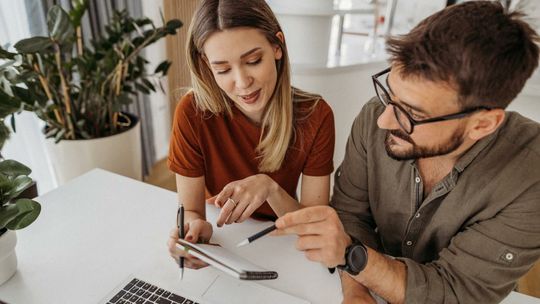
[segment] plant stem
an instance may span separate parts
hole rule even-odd
[[[61,56],[60,47],[56,42],[54,45],[55,52],[55,56],[58,72],[61,82],[62,90],[64,98],[64,102],[66,107],[66,113],[67,111],[66,119],[68,127],[68,132],[66,135],[67,139],[75,139],[75,134],[71,118],[72,111],[71,110],[71,101],[68,88],[63,71],[61,63]]]

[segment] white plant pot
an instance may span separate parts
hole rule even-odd
[[[142,156],[140,122],[137,118],[136,125],[126,131],[119,134],[101,138],[84,140],[62,140],[56,144],[52,138],[46,140],[46,148],[54,170],[58,185],[62,185],[68,181],[95,168],[99,168],[138,180],[142,180]]]
[[[267,0],[267,2],[274,12],[284,32],[291,63],[294,64],[320,66],[326,66],[328,59],[329,46],[331,37],[332,19],[335,13],[333,0]]]
[[[17,259],[15,251],[15,247],[17,242],[16,233],[13,231],[9,230],[0,236],[0,285],[1,285],[13,276],[17,269]]]

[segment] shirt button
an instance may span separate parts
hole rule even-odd
[[[418,177],[416,177],[415,180],[416,183],[420,183],[420,178]]]
[[[505,256],[506,260],[510,261],[513,260],[514,256],[512,253],[507,253]]]
[[[415,215],[415,218],[419,218],[421,215],[422,214],[418,213]]]
[[[414,243],[413,242],[409,240],[409,241],[406,242],[407,247],[408,246],[410,246]]]

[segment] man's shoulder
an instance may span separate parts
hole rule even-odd
[[[540,123],[523,116],[516,112],[507,112],[507,118],[505,123],[502,127],[499,134],[499,139],[501,140],[513,150],[522,150],[535,159],[540,160]]]

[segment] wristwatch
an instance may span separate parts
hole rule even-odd
[[[360,241],[353,239],[353,243],[346,248],[345,255],[345,265],[338,265],[337,268],[347,272],[351,275],[355,276],[359,274],[366,267],[368,259],[368,254],[367,249]]]

